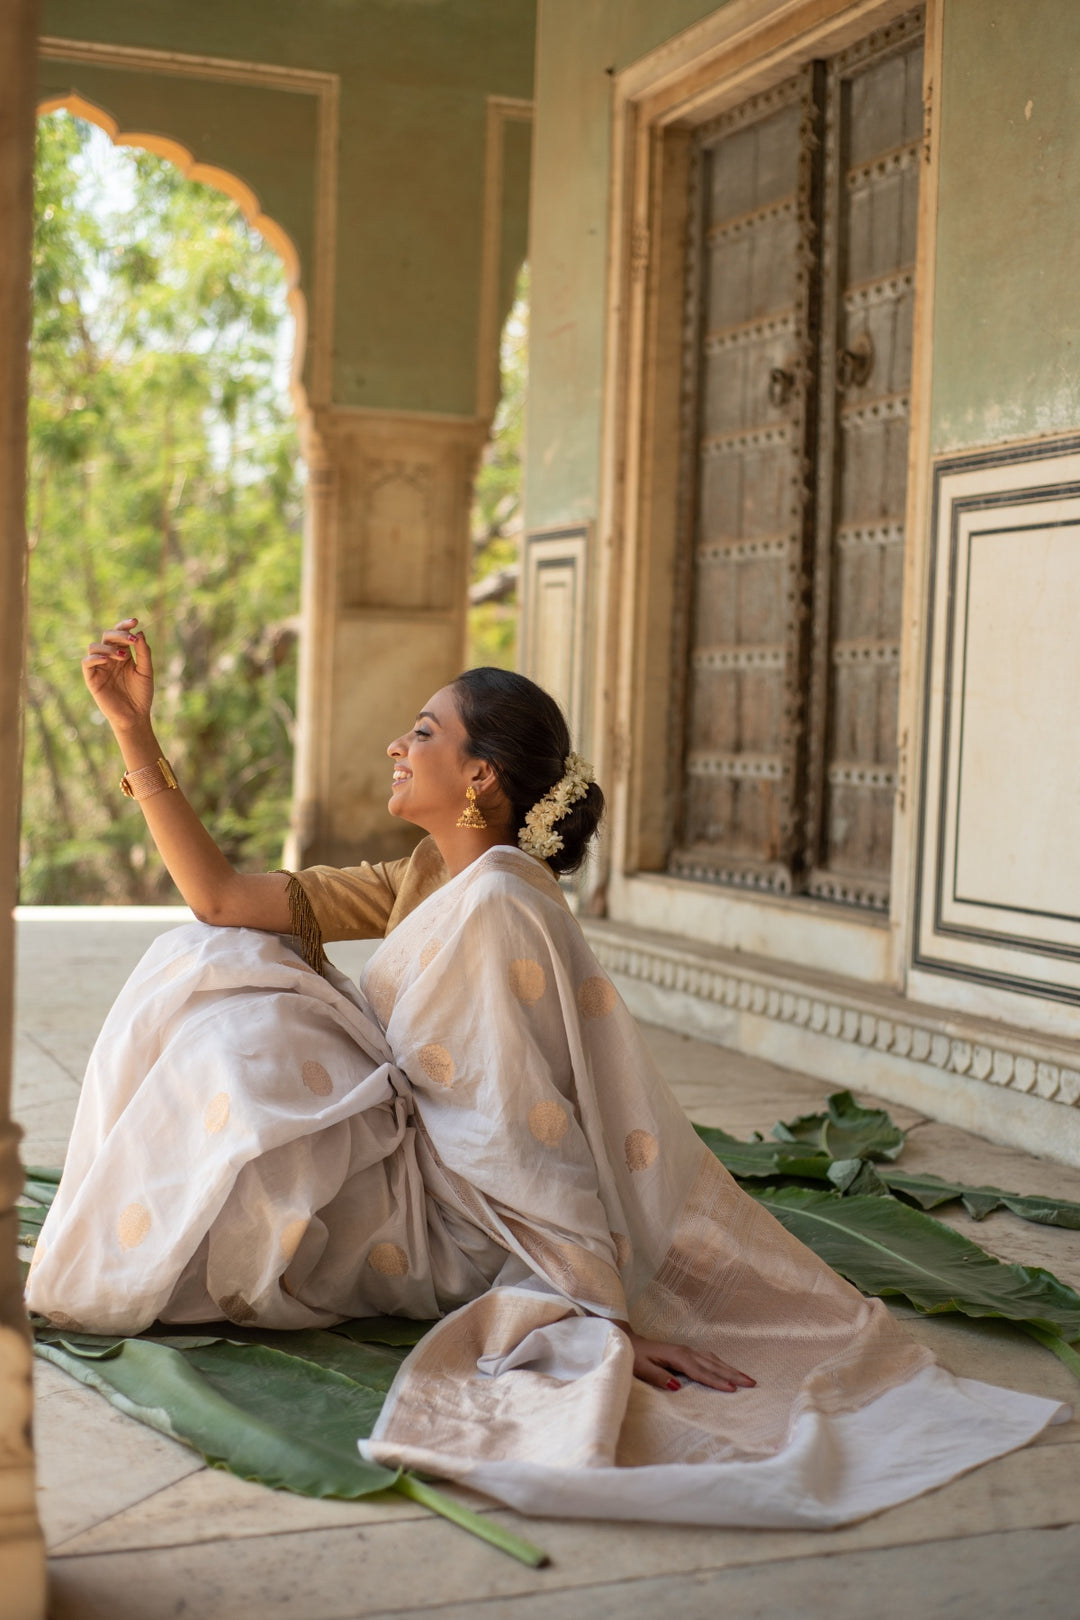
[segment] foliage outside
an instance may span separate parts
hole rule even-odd
[[[468,619],[468,666],[488,664],[506,668],[516,668],[520,556],[522,524],[524,406],[528,372],[529,273],[527,264],[519,273],[514,301],[503,330],[500,353],[501,397],[477,477],[471,518],[473,581]]]
[[[79,661],[87,643],[121,616],[139,615],[155,652],[158,731],[187,795],[231,860],[251,870],[275,866],[280,859],[291,791],[302,487],[295,421],[279,375],[287,318],[281,261],[246,224],[232,202],[149,154],[117,151],[91,126],[60,112],[39,120],[36,183],[28,514],[31,553],[27,723],[21,882],[22,903],[154,903],[176,898],[137,809],[117,792],[122,765],[111,735],[84,689]]]

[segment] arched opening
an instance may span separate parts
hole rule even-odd
[[[308,414],[299,372],[306,319],[296,249],[244,183],[162,137],[121,133],[114,119],[75,94],[44,103],[40,110],[29,458],[30,642],[21,897],[24,903],[149,903],[174,895],[140,821],[116,792],[116,749],[80,683],[79,647],[121,616],[139,614],[153,640],[161,737],[189,796],[233,861],[255,870],[277,865],[292,797],[303,492],[299,434]]]
[[[499,361],[500,395],[488,440],[481,457],[475,482],[470,524],[472,553],[468,616],[467,662],[471,665],[492,664],[513,669],[517,663],[521,548],[523,529],[523,448],[525,401],[528,378],[529,309],[529,270],[527,262],[519,270],[512,304],[501,333]]]

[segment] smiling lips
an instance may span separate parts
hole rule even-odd
[[[411,772],[400,769],[395,769],[392,776],[392,788],[397,786],[411,778]]]

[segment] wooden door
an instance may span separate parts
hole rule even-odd
[[[893,810],[916,223],[922,143],[922,15],[915,11],[829,62],[811,64],[798,77],[716,120],[698,135],[691,194],[683,474],[688,586],[680,608],[682,700],[674,728],[682,738],[671,870],[687,876],[887,908]]]
[[[689,875],[786,891],[791,888],[801,768],[796,700],[806,661],[804,599],[808,506],[804,464],[812,449],[819,278],[810,250],[816,231],[821,73],[813,67],[780,88],[719,119],[701,136],[694,185],[699,207],[691,270],[689,434],[693,441],[691,598],[684,608],[686,680],[684,787],[673,870]]]
[[[818,566],[815,584],[815,636],[807,802],[808,891],[882,910],[888,905],[896,767],[900,639],[918,190],[923,151],[922,40],[910,37],[876,50],[873,38],[829,66],[830,113],[824,245],[828,268],[822,382]]]

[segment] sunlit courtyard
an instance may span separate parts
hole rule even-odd
[[[428,1614],[447,1620],[598,1620],[602,1617],[798,1616],[800,1620],[858,1620],[868,1607],[891,1620],[918,1612],[933,1620],[1012,1620],[1018,1610],[1056,1620],[1072,1614],[1080,1549],[1080,1421],[1050,1428],[1033,1444],[919,1499],[837,1532],[721,1530],[520,1518],[465,1492],[454,1493],[531,1538],[550,1554],[550,1566],[534,1572],[401,1498],[352,1504],[277,1493],[208,1467],[197,1454],[132,1420],[54,1367],[38,1361],[36,1427],[41,1509],[50,1555],[53,1620],[160,1620],[180,1614],[246,1620],[255,1612],[284,1620],[337,1620]],[[19,922],[19,1009],[16,1108],[27,1132],[25,1161],[57,1165],[65,1149],[85,1059],[111,999],[148,942],[187,913],[29,910]],[[646,1029],[650,1044],[691,1117],[741,1137],[820,1106],[829,1088],[821,1082],[657,1028]],[[1008,1326],[919,1316],[905,1307],[896,1312],[953,1372],[1073,1402],[1077,1381],[1051,1354]],[[1080,1200],[1080,1173],[995,1145],[892,1105],[891,1116],[910,1132],[904,1166],[974,1183]],[[1065,1281],[1080,1286],[1080,1234],[994,1214],[976,1226],[963,1212],[942,1216],[1002,1258],[1048,1267]],[[332,947],[338,965],[357,973],[369,947],[357,944]]]

